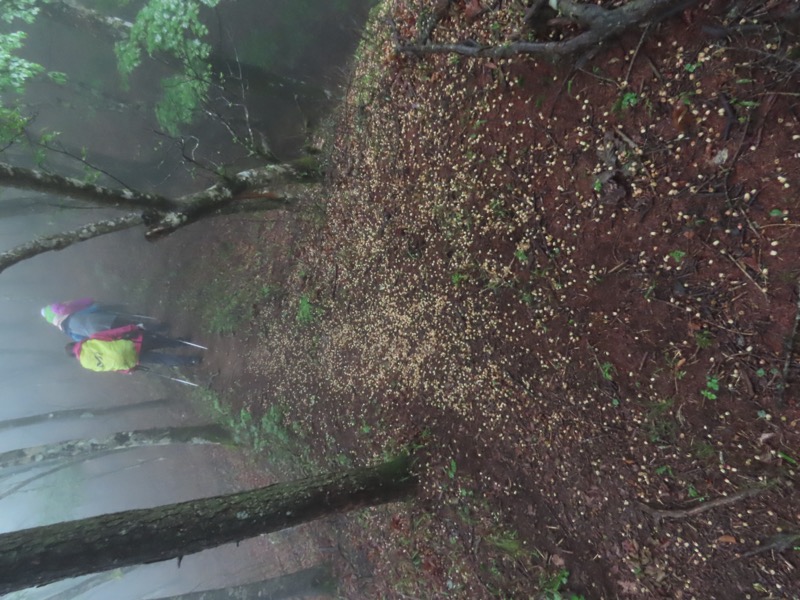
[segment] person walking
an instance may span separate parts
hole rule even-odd
[[[183,366],[197,364],[202,361],[200,357],[157,352],[161,349],[182,347],[186,342],[149,332],[137,325],[128,325],[95,333],[84,340],[67,344],[65,348],[68,354],[78,359],[82,367],[97,372],[114,372],[131,373],[143,365]]]
[[[41,313],[45,320],[59,329],[76,342],[84,340],[99,332],[114,329],[125,326],[138,324],[134,316],[128,316],[115,311],[110,307],[97,303],[91,298],[83,298],[73,301],[53,303],[41,309]],[[159,330],[164,327],[160,325],[155,330]]]

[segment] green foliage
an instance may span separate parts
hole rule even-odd
[[[208,29],[200,20],[200,6],[215,7],[219,0],[149,0],[139,12],[127,40],[117,43],[115,48],[120,73],[125,79],[140,65],[143,53],[150,55],[163,54],[177,59],[183,67],[182,73],[167,79],[164,84],[165,95],[156,110],[160,125],[171,133],[176,135],[179,126],[190,121],[194,111],[206,96],[212,80],[212,71],[208,60],[211,52],[211,46],[202,40],[208,33]]]
[[[710,331],[706,330],[701,330],[696,332],[694,336],[696,345],[699,349],[703,349],[708,348],[712,344],[713,340],[713,336]]]
[[[719,380],[717,377],[707,376],[706,383],[706,387],[699,392],[704,397],[710,400],[714,400],[718,398],[717,393],[719,390]]]
[[[12,92],[21,94],[27,81],[34,78],[44,72],[44,68],[39,64],[31,62],[19,57],[15,53],[23,46],[26,35],[22,30],[10,33],[0,34],[0,93]]]
[[[541,589],[542,597],[548,600],[583,600],[583,596],[562,591],[562,587],[565,586],[569,578],[569,571],[566,569],[562,569],[554,574],[550,574],[544,573],[540,575],[539,584]]]
[[[624,110],[628,110],[634,107],[638,104],[640,100],[638,95],[634,92],[628,91],[618,98],[614,105],[613,104],[613,109],[616,113]]]
[[[23,129],[27,121],[22,116],[16,108],[10,108],[0,107],[0,146],[4,146],[10,143],[22,134]]]
[[[296,322],[301,325],[306,325],[312,323],[316,317],[318,310],[310,301],[307,295],[302,295],[299,300],[296,316]]]
[[[611,362],[605,362],[600,365],[600,369],[603,379],[609,381],[613,381],[613,376],[614,368]]]
[[[678,263],[682,262],[683,258],[686,256],[686,252],[681,250],[674,250],[669,252],[669,256],[672,257],[675,262]]]
[[[453,285],[457,287],[461,285],[465,281],[469,279],[469,276],[466,274],[458,272],[451,274],[451,281]]]
[[[156,116],[160,125],[172,135],[178,135],[178,125],[191,122],[194,111],[205,99],[208,88],[208,84],[197,79],[189,78],[183,74],[166,78],[162,83],[163,95],[156,105]]]
[[[2,8],[0,11],[0,20],[10,24],[17,19],[29,24],[34,21],[39,11],[37,4],[38,0],[4,0]]]

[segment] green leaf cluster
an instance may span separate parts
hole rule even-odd
[[[150,0],[139,12],[127,40],[118,42],[115,48],[120,72],[125,78],[141,64],[143,53],[149,56],[164,55],[176,59],[183,67],[182,72],[165,80],[163,84],[164,96],[157,108],[157,117],[161,126],[175,135],[180,124],[190,122],[194,111],[206,96],[212,79],[211,67],[208,60],[211,53],[211,46],[202,40],[209,32],[200,19],[200,6],[215,7],[219,0]]]
[[[21,94],[27,81],[37,76],[43,72],[44,68],[40,65],[17,56],[16,52],[23,46],[26,34],[20,31],[0,34],[0,93],[12,92]]]

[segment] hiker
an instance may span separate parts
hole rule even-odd
[[[194,365],[200,362],[200,357],[162,353],[154,350],[161,348],[169,348],[182,347],[186,342],[151,333],[136,325],[128,325],[121,327],[95,333],[84,340],[67,344],[66,349],[68,354],[78,359],[84,368],[99,372],[118,372],[129,373],[135,370],[141,365],[160,365],[173,366]]]
[[[41,311],[42,316],[50,323],[58,328],[76,342],[84,340],[96,333],[129,325],[137,324],[134,316],[126,316],[96,302],[91,298],[81,298],[81,299],[60,303],[54,303],[44,307]]]

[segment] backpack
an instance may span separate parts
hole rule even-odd
[[[84,368],[97,372],[120,371],[128,371],[134,368],[138,363],[138,353],[135,341],[126,339],[112,340],[88,339],[81,343],[79,361]]]

